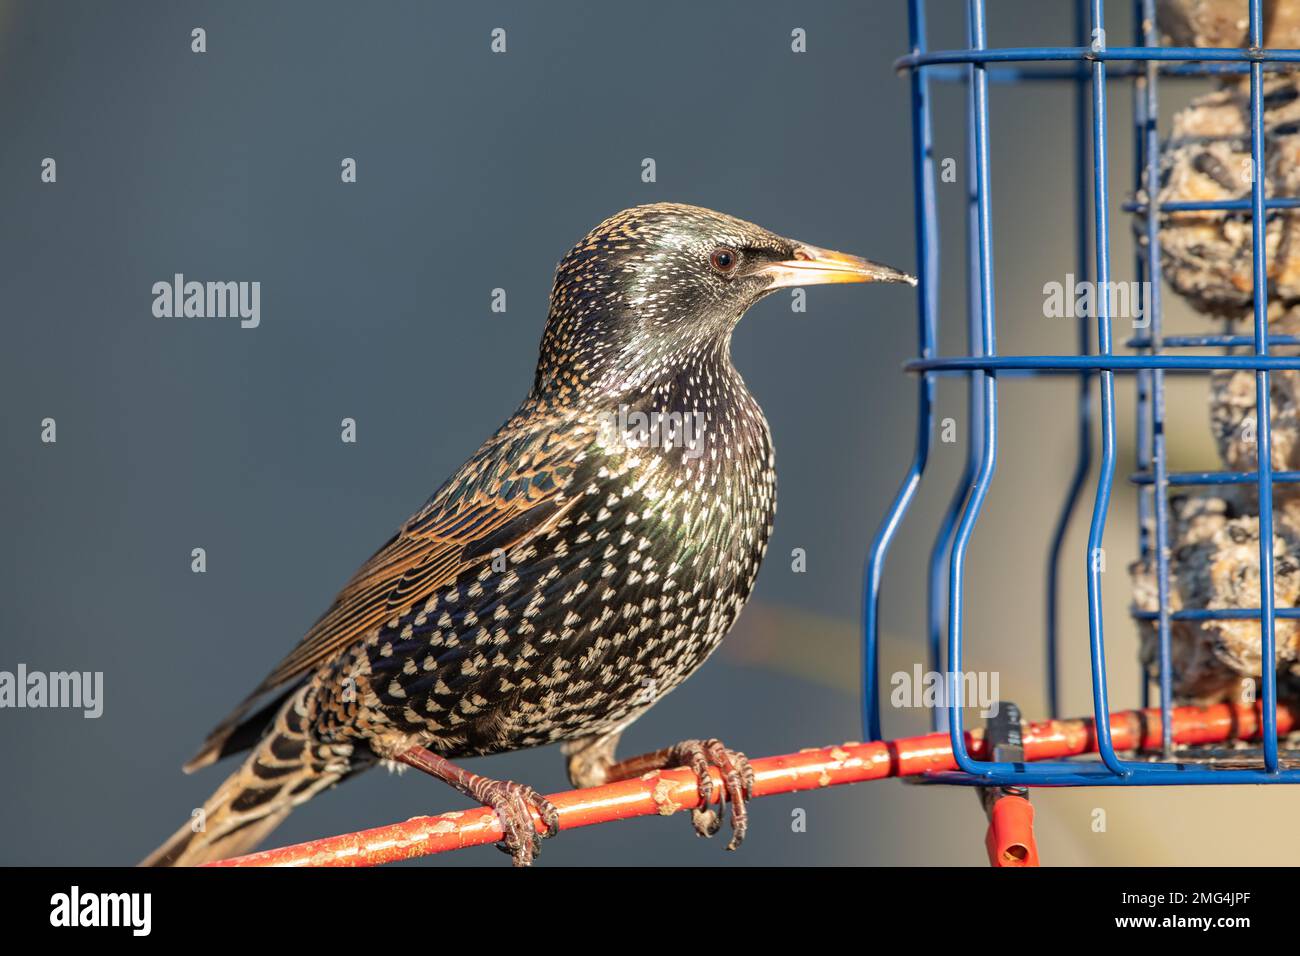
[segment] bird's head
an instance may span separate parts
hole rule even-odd
[[[674,203],[657,203],[627,209],[597,226],[564,257],[557,269],[539,361],[536,388],[574,392],[593,385],[615,387],[633,381],[645,382],[685,364],[687,359],[715,346],[725,350],[732,329],[748,308],[764,296],[783,288],[846,282],[916,282],[893,268],[782,237],[754,224],[704,208]]]

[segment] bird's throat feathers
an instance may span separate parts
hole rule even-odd
[[[661,354],[648,355],[644,349],[631,351],[622,362],[609,355],[597,373],[588,378],[576,369],[549,371],[538,368],[538,385],[529,401],[581,419],[594,430],[603,453],[617,457],[662,457],[673,464],[669,471],[692,474],[726,462],[746,448],[766,458],[771,443],[764,415],[731,360],[729,333],[704,341],[682,344]]]

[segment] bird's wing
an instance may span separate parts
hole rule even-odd
[[[188,772],[252,745],[260,734],[265,716],[273,717],[280,697],[250,717],[246,716],[257,702],[276,688],[292,687],[375,628],[435,594],[462,573],[490,559],[496,549],[509,550],[552,528],[577,499],[563,493],[591,438],[589,431],[560,422],[524,424],[516,415],[358,570],[304,638],[229,717],[210,733],[197,754],[184,766]]]

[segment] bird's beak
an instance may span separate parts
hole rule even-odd
[[[770,276],[772,280],[768,289],[820,284],[866,282],[904,282],[914,286],[918,283],[913,276],[863,258],[796,242],[792,259],[768,264],[755,270],[755,275]]]

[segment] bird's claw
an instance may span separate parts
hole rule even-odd
[[[555,837],[559,830],[558,812],[551,802],[530,787],[510,781],[494,781],[481,790],[480,800],[495,811],[503,829],[504,839],[495,845],[502,851],[512,856],[514,866],[530,866],[540,853],[542,837]],[[535,810],[546,829],[544,834],[538,832],[534,817]]]
[[[672,750],[675,762],[692,770],[696,776],[700,802],[699,806],[692,810],[692,822],[697,835],[708,838],[717,834],[721,828],[721,814],[711,807],[714,784],[710,768],[717,768],[724,784],[721,802],[730,805],[730,819],[733,835],[725,849],[736,850],[744,840],[748,826],[747,800],[753,797],[754,773],[748,760],[743,753],[729,749],[718,739],[682,741]]]

